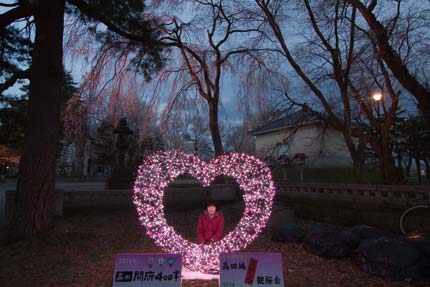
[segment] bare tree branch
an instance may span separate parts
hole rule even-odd
[[[287,45],[283,35],[282,31],[275,18],[275,15],[271,12],[267,2],[265,1],[256,0],[257,5],[258,5],[265,15],[283,51],[286,57],[290,64],[296,72],[309,87],[321,102],[325,110],[332,120],[336,122],[340,122],[339,119],[333,111],[330,105],[325,98],[322,92],[305,73],[302,69],[298,64],[292,55]]]
[[[9,25],[17,20],[27,17],[30,17],[32,14],[30,7],[29,6],[23,3],[27,3],[25,1],[21,1],[21,4],[17,7],[10,10],[2,14],[0,14],[0,28],[3,28]]]
[[[142,28],[140,35],[131,34],[121,29],[116,25],[112,21],[106,17],[100,14],[83,0],[66,0],[71,4],[75,6],[84,14],[88,16],[96,19],[100,22],[104,24],[109,30],[123,37],[132,41],[138,42],[144,47],[154,44],[163,45],[163,43],[154,41],[150,42],[151,37],[150,37],[149,33],[146,29]]]
[[[16,3],[0,3],[0,7],[15,7],[19,5],[19,2],[14,2]]]
[[[28,79],[30,75],[30,69],[23,71],[14,71],[13,75],[9,78],[3,83],[0,83],[0,94],[1,94],[6,90],[11,87],[20,79]]]
[[[411,74],[405,63],[391,45],[389,41],[389,32],[377,19],[370,9],[364,5],[360,0],[346,0],[354,5],[358,9],[373,32],[377,40],[381,56],[396,78],[406,90],[407,90],[418,100],[418,107],[429,124],[430,124],[430,91],[416,79],[416,77]]]

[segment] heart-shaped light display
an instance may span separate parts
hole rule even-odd
[[[275,192],[270,170],[263,162],[249,155],[238,153],[223,155],[208,162],[202,161],[197,157],[177,150],[157,152],[149,156],[139,168],[134,187],[134,203],[136,204],[140,222],[146,229],[147,234],[166,252],[182,254],[184,264],[194,270],[205,272],[219,269],[219,254],[224,253],[238,251],[246,247],[255,239],[265,226],[270,216],[272,208],[272,202]],[[168,225],[164,216],[163,196],[165,187],[179,175],[185,173],[189,174],[200,181],[205,186],[209,186],[216,176],[223,175],[233,177],[244,192],[243,199],[245,203],[245,209],[242,217],[236,227],[219,241],[209,244],[199,244],[188,241],[176,233],[173,227]],[[228,214],[224,214],[227,219]]]

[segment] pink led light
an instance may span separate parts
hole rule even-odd
[[[205,272],[219,268],[219,253],[238,251],[246,247],[255,239],[265,226],[271,214],[273,198],[275,194],[275,190],[270,170],[264,163],[252,156],[239,153],[234,153],[223,155],[208,162],[204,162],[197,157],[178,150],[156,152],[148,157],[139,168],[134,187],[134,200],[141,224],[145,227],[147,233],[165,252],[178,253],[182,254],[184,264],[194,270]],[[225,235],[220,241],[205,245],[190,242],[176,233],[173,227],[168,225],[164,216],[163,196],[165,187],[179,175],[184,173],[188,173],[200,181],[204,186],[208,186],[218,174],[234,177],[244,193],[243,197],[245,204],[245,209],[242,217],[234,230]]]

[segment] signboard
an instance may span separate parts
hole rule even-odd
[[[269,286],[284,287],[284,281],[282,263],[282,257],[280,253],[237,253],[220,254],[220,287],[230,287]]]
[[[155,254],[145,253],[143,254],[118,254],[115,258],[115,266],[113,278],[113,287],[181,287],[181,274],[182,262],[180,254]]]

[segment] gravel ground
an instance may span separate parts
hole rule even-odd
[[[122,253],[162,252],[145,234],[143,228],[139,225],[136,214],[135,209],[118,209],[116,210],[103,210],[83,211],[65,214],[63,218],[56,220],[55,225],[49,232],[37,236],[33,239],[12,244],[0,246],[0,286],[35,286],[59,286],[89,286],[93,287],[112,286],[112,278],[115,254]],[[352,258],[340,259],[327,259],[316,256],[305,251],[301,244],[275,243],[270,240],[271,231],[268,227],[259,238],[244,251],[275,252],[281,252],[283,256],[285,286],[340,286],[344,287],[353,286],[421,286],[430,286],[430,281],[414,281],[392,282],[367,274],[359,270]],[[182,235],[190,240],[195,240],[195,228],[199,210],[183,212],[166,212],[166,220]],[[231,230],[238,221],[241,215],[241,206],[224,206],[223,211],[226,218],[226,231]],[[184,280],[182,286],[218,286],[217,281]]]

